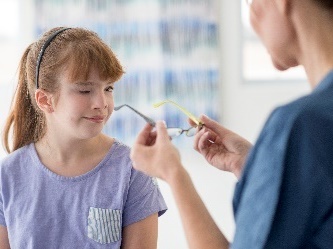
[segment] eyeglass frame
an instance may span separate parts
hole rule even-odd
[[[203,127],[204,123],[198,118],[189,111],[174,101],[170,100],[167,99],[154,104],[153,106],[156,108],[157,108],[167,103],[169,103],[173,105],[183,112],[184,114],[196,124],[199,130]]]
[[[192,130],[196,128],[194,127],[190,127],[187,129],[178,128],[174,127],[167,127],[167,131],[169,131],[169,133],[168,133],[170,137],[177,137],[184,133],[187,137],[191,137],[195,135],[196,134],[188,133]],[[117,111],[121,109],[121,108],[125,106],[129,108],[129,109],[133,111],[141,117],[149,124],[153,127],[157,126],[156,125],[156,123],[152,118],[148,117],[137,110],[131,106],[127,104],[124,104],[114,107],[114,110]],[[174,133],[176,132],[172,133],[177,135],[171,135],[171,130],[175,130],[176,129],[179,131],[178,134]]]

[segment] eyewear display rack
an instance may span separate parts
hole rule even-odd
[[[116,83],[114,93],[115,105],[128,104],[155,120],[165,120],[169,127],[175,127],[188,128],[187,117],[174,106],[168,105],[155,109],[152,104],[165,99],[173,100],[183,106],[195,115],[206,114],[215,119],[219,119],[219,0],[34,0],[35,11],[34,32],[36,37],[49,28],[57,26],[85,27],[98,33],[110,46],[117,55],[125,69],[126,73],[120,81]],[[112,114],[111,118],[105,128],[106,133],[130,145],[138,132],[144,126],[145,121],[129,109],[124,108]],[[182,145],[189,138],[176,138],[175,143]],[[186,142],[186,146],[192,147],[191,143]]]

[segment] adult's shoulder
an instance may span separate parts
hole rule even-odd
[[[270,116],[249,156],[242,176],[235,189],[234,202],[234,208],[237,227],[234,239],[233,248],[254,248],[265,243],[272,228],[272,222],[277,212],[278,203],[285,199],[280,193],[296,194],[297,198],[310,195],[298,194],[304,193],[305,189],[311,189],[323,191],[323,197],[328,188],[323,187],[322,182],[331,184],[332,181],[323,181],[324,177],[329,178],[332,167],[331,155],[333,155],[333,129],[329,128],[333,123],[333,93],[325,91],[325,95],[316,91],[293,101],[276,108]],[[298,210],[304,208],[304,203],[300,202],[291,207]],[[300,229],[301,225],[296,225],[291,223],[289,227]],[[290,187],[293,191],[285,191],[285,185]],[[293,217],[300,218],[298,214],[292,211]],[[290,184],[286,184],[286,179],[291,179]],[[291,220],[283,216],[280,220]],[[313,191],[315,198],[320,195]],[[296,190],[295,185],[301,186]],[[296,176],[299,184],[296,184]],[[302,198],[308,201],[310,198]],[[250,230],[255,232],[249,234]]]
[[[268,120],[267,124],[278,126],[285,130],[292,129],[295,125],[315,123],[318,123],[325,120],[333,122],[333,93],[328,92],[324,92],[325,94],[317,92],[314,92],[299,98],[289,103],[280,106],[275,108]]]
[[[287,152],[284,158],[283,165],[283,175],[281,187],[279,193],[279,203],[274,215],[274,221],[270,229],[270,235],[266,243],[266,248],[277,248],[284,244],[286,248],[298,247],[294,245],[306,244],[311,248],[331,248],[332,242],[331,236],[327,236],[332,229],[333,222],[332,209],[333,205],[332,198],[332,188],[333,170],[332,166],[333,158],[333,129],[331,128],[333,124],[333,93],[328,91],[316,92],[293,102],[280,109],[292,117],[291,128],[288,138],[286,148]]]

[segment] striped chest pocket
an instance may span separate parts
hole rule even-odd
[[[122,210],[106,209],[90,207],[89,211],[88,220],[88,237],[99,243],[103,244],[107,244],[113,242],[119,241],[121,237],[122,221]]]

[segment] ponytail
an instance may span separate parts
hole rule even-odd
[[[19,68],[19,72],[18,83],[12,102],[10,112],[5,124],[4,128],[3,139],[3,143],[6,151],[9,153],[18,149],[30,143],[38,140],[45,132],[44,130],[45,126],[45,121],[43,113],[35,108],[31,100],[34,96],[33,91],[29,91],[27,73],[27,58],[29,53],[31,49],[31,44],[26,50],[23,55],[20,62]]]

